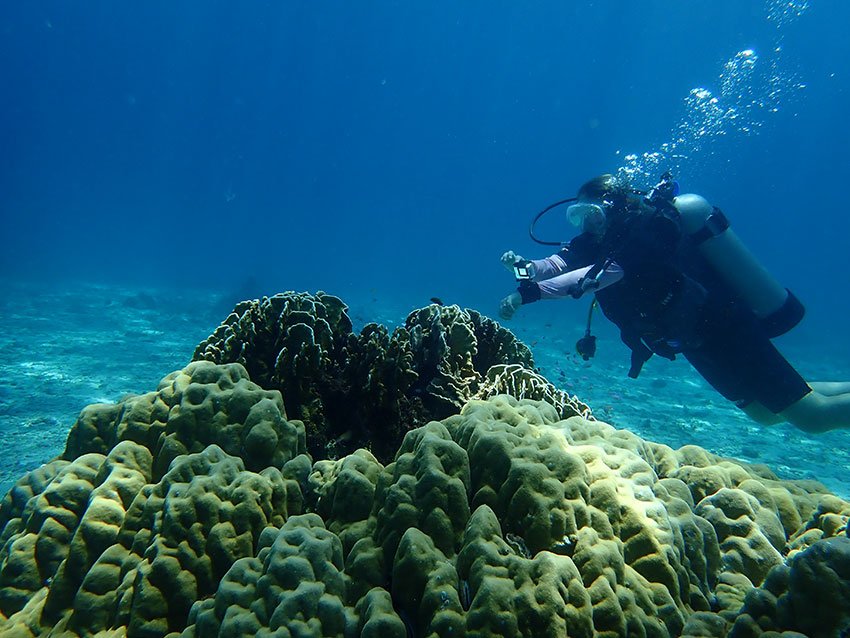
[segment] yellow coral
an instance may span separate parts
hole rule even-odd
[[[166,378],[155,393],[129,398],[118,408],[101,405],[82,412],[63,457],[21,479],[0,507],[0,631],[5,635],[194,636],[214,634],[304,636],[548,636],[745,636],[772,631],[820,631],[796,620],[802,607],[816,608],[834,631],[847,619],[831,610],[846,608],[849,504],[810,484],[780,481],[763,467],[742,465],[690,446],[676,451],[579,415],[562,420],[562,406],[504,395],[468,402],[458,415],[407,432],[394,460],[385,466],[364,449],[338,460],[314,462],[305,453],[303,425],[285,420],[279,395],[254,386],[241,366],[199,362]]]

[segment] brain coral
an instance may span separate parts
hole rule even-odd
[[[242,363],[195,362],[165,378],[154,392],[83,410],[60,457],[22,477],[0,505],[0,636],[33,636],[282,636],[404,637],[469,636],[836,636],[848,630],[850,597],[849,504],[812,483],[780,481],[767,469],[722,459],[690,445],[676,451],[592,419],[585,407],[524,366],[490,362],[518,355],[512,342],[479,316],[454,308],[429,307],[410,315],[404,331],[393,336],[374,328],[337,340],[335,330],[345,331],[344,308],[328,299],[322,312],[291,306],[290,318],[314,331],[313,342],[332,354],[338,340],[358,366],[326,368],[348,380],[371,370],[386,380],[396,365],[416,372],[414,384],[437,410],[463,402],[458,412],[406,431],[387,464],[367,448],[333,459],[311,458],[306,452],[311,429],[287,416],[281,391],[254,384]],[[488,373],[479,375],[477,355],[487,359]],[[243,354],[257,342],[228,345]],[[327,413],[329,396],[319,392],[320,408]],[[380,433],[384,424],[375,422],[367,432]],[[255,363],[259,374],[276,368]]]
[[[304,451],[306,445],[304,427],[300,421],[287,421],[279,392],[264,390],[249,380],[246,370],[239,364],[219,366],[206,362],[193,362],[183,370],[170,374],[161,381],[156,391],[127,398],[117,404],[95,404],[84,409],[70,432],[62,458],[70,460],[89,452],[107,454],[119,441],[130,440],[145,446],[153,455],[153,474],[157,479],[166,472],[172,460],[183,454],[200,451],[211,444],[216,444],[226,452],[244,459],[248,469],[258,469],[273,465],[280,466],[294,456]]]
[[[815,541],[811,546],[797,553],[786,563],[776,565],[767,576],[763,588],[749,590],[729,635],[738,638],[763,635],[769,632],[798,632],[814,638],[826,638],[846,635],[850,630],[850,539],[846,534],[847,515],[850,511],[844,504],[844,534]]]
[[[72,429],[63,456],[22,478],[0,505],[0,613],[38,619],[37,623],[85,633],[126,625],[130,635],[160,634],[176,625],[182,627],[190,605],[205,591],[212,592],[237,557],[253,554],[259,534],[266,525],[282,523],[290,512],[299,512],[302,502],[298,482],[283,479],[280,468],[305,450],[303,424],[286,421],[279,394],[256,387],[239,364],[222,366],[200,361],[164,378],[157,391],[129,398],[116,405],[95,405],[85,409]]]
[[[381,608],[388,635],[401,635],[400,621],[412,636],[624,636],[727,635],[746,596],[759,590],[758,544],[747,544],[753,524],[767,526],[761,533],[769,544],[781,530],[780,509],[793,507],[799,521],[823,519],[824,505],[834,510],[841,501],[771,477],[761,468],[750,469],[690,448],[678,452],[600,423],[576,417],[561,421],[553,405],[501,396],[468,403],[460,415],[413,430],[405,437],[395,461],[384,467],[367,453],[315,464],[305,490],[305,505],[322,517],[297,522],[330,541],[333,592],[327,587],[314,566],[292,567],[300,580],[281,585],[274,598],[257,593],[196,603],[186,635],[209,630],[212,635],[232,635],[225,627],[242,627],[240,635],[271,630],[297,636],[310,609],[317,625],[310,635],[367,635],[361,611],[369,595],[394,604]],[[256,560],[245,559],[232,575],[240,584],[233,592],[255,592],[274,565],[273,550],[260,551]],[[704,484],[693,487],[673,475],[695,469],[691,462],[715,464],[721,486],[695,503],[694,496]],[[731,521],[741,519],[736,555],[748,560],[727,560],[723,539],[738,538]],[[806,554],[789,535],[782,544],[782,553]],[[306,596],[296,610],[289,601],[300,587]],[[354,496],[351,510],[339,498],[343,487]],[[335,616],[333,623],[318,610],[322,598]],[[283,628],[280,616],[294,618]],[[834,525],[826,534],[839,533]]]

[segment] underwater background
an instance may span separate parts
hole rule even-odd
[[[20,475],[61,452],[68,429],[83,406],[153,389],[160,378],[190,361],[195,345],[222,321],[236,301],[287,290],[326,291],[349,303],[354,321],[396,325],[433,297],[497,318],[498,301],[515,287],[498,256],[510,248],[529,258],[550,254],[527,237],[528,222],[538,211],[601,172],[621,172],[646,189],[670,168],[684,191],[698,192],[723,209],[737,232],[773,274],[807,305],[805,321],[776,343],[806,378],[850,381],[847,182],[850,98],[850,4],[834,1],[650,1],[608,2],[144,3],[5,3],[0,10],[0,53],[3,93],[0,108],[0,487],[5,492]],[[768,464],[784,478],[816,478],[846,497],[850,433],[806,436],[788,425],[764,429],[746,420],[682,362],[650,361],[639,380],[626,379],[629,353],[600,314],[595,321],[600,353],[591,363],[575,357],[573,345],[584,331],[588,302],[551,302],[523,308],[506,326],[531,347],[541,372],[588,403],[601,419],[674,447],[690,442],[727,456]],[[568,241],[572,231],[562,216],[551,214],[539,228],[544,237]]]

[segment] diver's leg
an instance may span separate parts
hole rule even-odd
[[[850,394],[841,394],[833,396],[824,395],[816,391],[812,391],[780,413],[781,417],[797,427],[809,433],[819,433],[834,429],[850,428]]]
[[[809,386],[814,390],[822,395],[833,396],[850,393],[850,382],[808,382]]]
[[[774,413],[757,401],[753,401],[741,407],[741,408],[750,418],[760,424],[765,426],[774,425],[784,422],[786,419],[781,416]]]

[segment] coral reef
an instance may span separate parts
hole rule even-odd
[[[594,420],[591,409],[577,398],[557,388],[541,375],[519,364],[501,364],[491,366],[487,372],[486,377],[475,397],[479,399],[484,399],[502,394],[507,394],[519,399],[531,399],[548,403],[554,407],[560,418],[565,419],[575,415]]]
[[[339,298],[320,292],[315,295],[289,292],[238,304],[222,324],[196,348],[193,359],[221,363],[241,363],[248,371],[252,380],[263,388],[281,391],[287,414],[304,422],[309,432],[309,451],[314,458],[335,458],[366,446],[384,463],[392,459],[404,434],[413,427],[457,413],[465,402],[477,395],[491,366],[513,364],[534,368],[530,350],[499,324],[473,310],[433,304],[410,313],[405,323],[390,334],[384,325],[368,324],[356,335],[345,304]]]
[[[728,635],[734,638],[745,638],[783,632],[794,632],[814,638],[824,638],[847,635],[850,630],[850,540],[847,528],[850,509],[846,503],[837,499],[824,498],[809,521],[789,543],[790,547],[805,548],[792,553],[790,560],[777,563],[766,576],[762,587],[748,591],[742,608],[729,620],[735,622]]]
[[[63,456],[22,478],[0,505],[0,584],[0,613],[38,617],[38,623],[85,635],[125,624],[131,635],[159,635],[184,624],[188,609],[196,599],[213,593],[223,575],[237,558],[253,554],[259,534],[267,525],[282,525],[289,514],[301,511],[302,498],[298,482],[283,479],[280,468],[306,449],[302,424],[285,420],[279,393],[264,391],[248,380],[246,370],[237,364],[220,366],[200,361],[164,378],[156,391],[112,405],[88,406],[71,430]]]
[[[83,409],[59,458],[23,476],[0,504],[0,635],[65,637],[338,636],[347,637],[484,636],[838,636],[850,624],[850,505],[813,482],[781,481],[764,466],[743,465],[689,445],[676,451],[593,419],[588,408],[518,362],[526,351],[478,313],[434,306],[414,312],[394,335],[373,324],[353,335],[341,301],[321,295],[250,302],[198,351],[239,353],[246,363],[197,361],[166,377],[153,392]],[[294,392],[300,417],[334,419],[335,397],[372,397],[386,412],[361,411],[357,419],[385,413],[401,419],[400,397],[415,398],[424,414],[451,413],[423,424],[394,424],[404,433],[388,463],[364,446],[338,458],[311,457],[308,450],[317,425],[292,418],[283,391],[262,385],[287,384],[292,373],[300,376]],[[367,376],[355,395],[332,388]],[[383,424],[375,421],[363,433],[381,437]],[[246,364],[263,380],[256,384]]]
[[[85,408],[72,428],[62,458],[72,460],[86,453],[106,454],[121,441],[133,441],[149,449],[153,455],[153,476],[158,479],[162,477],[174,459],[184,454],[201,451],[211,444],[216,444],[229,454],[245,458],[251,471],[271,466],[281,466],[294,455],[305,451],[306,437],[303,423],[297,420],[287,421],[279,392],[264,390],[249,380],[245,367],[237,364],[217,366],[207,362],[194,362],[181,371],[170,374],[159,383],[157,390],[143,395],[129,397],[117,404],[95,404]]]

